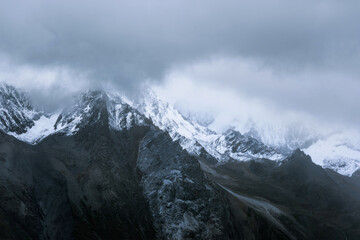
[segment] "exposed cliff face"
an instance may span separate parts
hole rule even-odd
[[[221,196],[218,191],[210,182],[206,180],[204,174],[200,169],[199,163],[194,157],[190,157],[177,143],[172,142],[168,135],[153,128],[144,137],[139,149],[139,158],[137,164],[143,176],[142,181],[144,187],[145,195],[149,201],[150,209],[152,213],[158,230],[164,239],[229,239],[235,235],[231,220],[230,214],[226,199]]]
[[[197,237],[204,239],[229,239],[234,236],[235,231],[230,219],[228,203],[205,178],[196,159],[190,156],[165,133],[153,126],[144,117],[145,124],[134,124],[120,130],[111,127],[112,118],[107,99],[102,97],[102,93],[92,93],[92,106],[84,104],[85,110],[73,111],[59,119],[58,126],[65,126],[63,130],[49,136],[36,145],[28,145],[2,133],[0,140],[0,147],[2,151],[1,172],[0,176],[3,193],[0,198],[1,213],[0,224],[3,228],[2,236],[14,239],[155,239],[161,238],[190,239]],[[78,111],[82,117],[74,124]],[[125,116],[133,110],[129,108]]]
[[[166,106],[154,110],[159,118],[148,119],[141,111],[119,95],[98,91],[89,91],[78,98],[72,107],[52,116],[41,115],[39,119],[33,118],[34,126],[16,125],[22,130],[18,133],[2,128],[0,134],[0,239],[306,239],[359,239],[360,186],[357,173],[350,178],[322,168],[314,164],[309,156],[298,150],[281,161],[276,161],[277,152],[252,137],[230,130],[221,135],[216,134],[186,120]],[[16,106],[26,106],[11,98],[10,104],[4,106],[14,110]],[[274,157],[270,161],[263,156]],[[19,94],[10,91],[14,96]]]

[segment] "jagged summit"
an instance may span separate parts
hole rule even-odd
[[[192,121],[185,119],[174,107],[163,101],[151,90],[148,90],[141,102],[136,104],[131,103],[118,93],[106,91],[87,91],[75,98],[72,106],[54,114],[43,114],[33,111],[31,105],[23,95],[8,85],[5,93],[11,92],[20,97],[11,99],[21,99],[13,104],[4,105],[13,109],[18,109],[16,114],[24,117],[19,122],[23,124],[17,127],[17,133],[13,135],[21,140],[34,144],[40,141],[47,136],[56,133],[70,135],[76,134],[78,130],[97,123],[106,124],[110,128],[121,131],[136,125],[144,125],[152,123],[170,135],[174,141],[179,141],[182,147],[190,153],[194,155],[200,155],[202,151],[205,151],[220,161],[237,160],[247,160],[253,158],[266,158],[277,160],[285,157],[255,139],[230,131],[224,135],[218,134],[211,130]],[[37,119],[27,118],[29,112],[33,114],[37,113]],[[6,132],[9,132],[7,127],[2,129]],[[12,107],[12,105],[19,106],[18,108]]]
[[[67,135],[71,135],[75,133],[83,126],[96,124],[97,122],[106,118],[105,114],[104,109],[106,109],[106,94],[101,91],[87,91],[74,99],[74,103],[71,107],[64,110],[62,112],[59,116],[54,126],[55,131],[66,133]]]
[[[156,127],[138,111],[126,103],[118,96],[101,91],[89,91],[77,97],[72,107],[62,111],[52,125],[53,132],[35,146],[24,143],[0,132],[0,191],[0,239],[8,239],[8,235],[17,234],[16,239],[187,239],[192,236],[197,239],[227,239],[236,232],[231,221],[229,206],[224,196],[220,194],[216,187],[206,179],[196,159],[183,150],[178,143],[173,141],[168,134]]]
[[[264,158],[280,162],[288,157],[292,151],[284,152],[273,146],[262,142],[255,128],[252,133],[241,133],[232,128],[222,133],[217,133],[189,118],[185,118],[177,109],[160,98],[150,89],[145,90],[139,101],[133,102],[117,92],[100,90],[84,92],[74,99],[73,104],[69,107],[54,113],[44,113],[33,108],[26,94],[9,85],[0,84],[0,129],[6,133],[15,137],[22,141],[32,144],[36,144],[49,135],[56,134],[74,135],[81,129],[100,123],[110,129],[120,131],[129,129],[134,126],[153,125],[168,133],[174,141],[179,141],[180,145],[192,155],[200,156],[204,153],[208,154],[220,163],[230,161],[247,161],[253,159]],[[306,153],[310,155],[315,163],[323,167],[332,169],[344,175],[351,176],[360,166],[360,157],[358,148],[354,145],[349,144],[349,140],[335,134],[327,138],[310,143],[310,147],[303,149]]]
[[[36,144],[44,138],[55,133],[68,135],[72,135],[77,133],[79,129],[86,127],[90,127],[95,124],[100,123],[117,130],[128,129],[135,125],[140,125],[149,124],[149,120],[143,115],[124,101],[119,95],[104,91],[87,91],[74,98],[73,105],[69,107],[54,113],[45,113],[34,110],[29,101],[24,94],[12,87],[4,84],[0,90],[1,102],[0,128],[5,132],[21,140],[32,144]]]
[[[299,149],[294,151],[291,155],[285,156],[255,138],[232,129],[219,134],[184,117],[174,107],[153,95],[139,103],[131,102],[116,92],[102,91],[87,91],[75,98],[71,106],[57,113],[50,114],[40,113],[39,118],[31,118],[33,125],[23,126],[20,135],[3,128],[0,132],[0,210],[0,239],[200,239],[262,239],[266,238],[275,239],[340,239],[346,231],[350,239],[358,239],[359,207],[360,194],[357,174],[349,178],[314,164],[309,156]],[[26,117],[26,111],[34,111],[29,102],[15,89],[7,87],[3,91],[2,107],[7,111],[17,110]],[[324,224],[322,218],[331,220]],[[330,232],[330,237],[323,232]],[[17,234],[15,238],[8,237]]]
[[[187,119],[175,108],[159,98],[154,91],[148,90],[140,104],[136,107],[149,118],[161,129],[168,132],[173,139],[179,141],[182,147],[192,154],[199,156],[203,148],[204,149],[219,161],[223,161],[236,160],[240,161],[249,160],[253,158],[268,158],[272,160],[280,160],[286,157],[275,150],[265,145],[251,136],[244,136],[234,130],[229,130],[223,134],[219,134],[193,121]]]
[[[268,146],[267,146],[258,140],[252,137],[247,135],[243,135],[239,132],[233,129],[229,129],[220,137],[215,141],[215,145],[219,145],[218,150],[224,153],[228,154],[232,158],[237,160],[251,158],[266,158],[274,160],[282,160],[285,156]]]
[[[128,104],[118,95],[109,92],[101,91],[87,91],[79,96],[75,101],[75,104],[70,108],[62,112],[55,124],[55,130],[63,132],[69,135],[76,133],[79,129],[85,126],[90,126],[99,123],[108,125],[108,127],[118,130],[128,129],[136,125],[143,125],[148,123],[148,120],[139,112]]]
[[[24,133],[28,129],[35,125],[34,121],[39,118],[39,112],[35,111],[30,102],[28,98],[24,93],[20,92],[15,88],[6,84],[2,83],[0,86],[0,127],[3,131],[18,134]]]

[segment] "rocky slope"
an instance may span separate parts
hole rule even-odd
[[[139,104],[136,104],[135,107],[146,116],[152,120],[156,126],[165,131],[167,131],[174,140],[178,140],[183,148],[187,150],[191,154],[196,155],[200,155],[202,149],[203,149],[220,162],[232,160],[236,160],[240,161],[249,160],[255,158],[266,158],[277,161],[284,159],[286,157],[274,149],[269,147],[250,136],[245,136],[234,130],[229,130],[223,134],[219,134],[197,123],[185,118],[172,106],[163,101],[153,92],[153,91],[148,90]]]
[[[350,176],[360,168],[360,135],[353,132],[339,131],[324,135],[317,132],[316,129],[310,129],[301,125],[301,123],[297,126],[281,127],[275,128],[270,126],[258,124],[249,120],[242,134],[233,127],[224,132],[219,134],[201,125],[190,116],[186,118],[175,108],[158,97],[155,92],[150,89],[145,92],[140,104],[133,104],[137,109],[153,121],[156,126],[169,133],[174,140],[178,140],[183,148],[193,155],[200,155],[204,150],[220,162],[225,162],[234,160],[239,161],[247,161],[256,158],[265,158],[276,161],[280,161],[284,159],[288,156],[295,150],[299,148],[313,157],[313,161],[320,166],[331,169],[343,175]]]
[[[350,178],[315,165],[309,156],[298,150],[289,156],[285,156],[253,137],[231,130],[221,134],[215,133],[202,126],[184,118],[172,107],[158,100],[153,100],[137,105],[116,94],[102,91],[89,91],[79,96],[72,106],[56,114],[44,114],[33,109],[27,99],[13,88],[7,86],[5,93],[9,95],[3,102],[3,108],[15,116],[23,116],[25,123],[16,125],[15,118],[7,118],[11,124],[1,125],[0,140],[0,239],[360,239],[360,218],[360,188],[358,171]],[[40,118],[32,116],[29,111],[39,114]],[[5,126],[16,126],[13,131]]]
[[[298,149],[279,166],[275,162],[264,159],[260,160],[252,160],[244,162],[229,162],[218,166],[203,162],[202,167],[208,177],[221,186],[231,199],[231,204],[234,214],[242,208],[248,211],[244,219],[252,219],[254,225],[258,225],[260,221],[255,221],[252,210],[264,217],[266,221],[275,226],[288,239],[358,239],[360,235],[360,219],[359,215],[360,199],[360,184],[358,179],[343,176],[331,170],[321,168],[313,163],[310,157]],[[255,235],[255,239],[260,239],[257,227],[249,232],[243,229],[242,232],[250,239]],[[268,231],[265,227],[264,231]]]
[[[82,125],[90,124],[97,119],[89,118],[89,112],[92,107],[102,101],[109,103],[107,105],[111,127],[118,130],[127,129],[135,124],[141,126],[144,122],[146,117],[152,120],[155,125],[164,131],[168,132],[174,141],[179,141],[180,145],[191,154],[199,156],[204,150],[214,157],[219,161],[240,160],[240,161],[247,160],[254,158],[266,158],[274,160],[280,160],[286,157],[255,139],[249,136],[244,136],[234,130],[230,130],[223,134],[218,134],[196,123],[186,119],[173,107],[159,99],[154,92],[149,90],[148,94],[140,104],[135,104],[125,101],[124,97],[114,92],[87,92],[78,97],[75,105],[64,110],[60,113],[48,114],[44,114],[40,112],[36,112],[26,98],[14,88],[7,86],[12,91],[13,95],[23,96],[25,100],[17,107],[19,101],[15,98],[8,100],[6,107],[6,111],[15,112],[19,115],[24,115],[24,120],[9,119],[7,125],[17,127],[17,132],[10,131],[9,128],[1,127],[4,131],[13,135],[21,140],[34,144],[49,135],[60,132],[70,135],[74,134]],[[17,126],[18,121],[23,126]]]
[[[165,133],[153,126],[151,122],[124,103],[121,107],[102,92],[88,92],[80,97],[75,107],[61,114],[54,126],[55,132],[35,145],[29,145],[3,133],[0,137],[1,165],[0,179],[2,191],[0,198],[1,239],[166,239],[237,239],[227,200],[219,192],[204,176],[196,159],[188,154]],[[115,123],[119,123],[116,128],[112,127]]]
[[[360,168],[360,137],[354,133],[338,132],[323,136],[314,134],[309,136],[308,130],[300,128],[297,132],[287,133],[285,142],[276,134],[277,130],[260,131],[254,122],[251,127],[244,135],[234,129],[230,129],[220,134],[216,133],[192,120],[183,117],[179,111],[159,98],[154,91],[148,89],[140,102],[134,103],[115,92],[106,92],[102,93],[109,103],[108,108],[111,127],[119,130],[127,128],[135,124],[141,125],[147,117],[153,124],[169,134],[174,141],[179,141],[180,145],[192,155],[201,156],[205,152],[215,158],[218,162],[237,161],[246,161],[256,158],[266,158],[271,160],[280,161],[286,158],[295,148],[300,148],[312,156],[315,163],[325,168],[329,168],[349,177]],[[88,112],[95,99],[90,93],[80,96],[76,105],[56,113],[44,113],[34,109],[25,94],[8,85],[2,84],[0,90],[0,129],[9,134],[23,141],[33,144],[37,143],[47,136],[58,132],[62,132],[70,135],[77,131],[77,126],[82,119],[87,119]],[[265,141],[268,145],[262,142],[264,133],[266,136]]]

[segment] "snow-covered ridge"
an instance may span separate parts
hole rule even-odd
[[[109,123],[112,128],[118,130],[129,129],[135,125],[142,126],[147,124],[147,120],[144,115],[139,112],[129,104],[132,104],[128,99],[115,92],[106,92],[109,104],[107,104],[107,108],[109,115]]]
[[[13,136],[22,141],[32,144],[36,144],[46,137],[52,134],[59,133],[67,135],[71,135],[76,134],[81,127],[86,125],[90,125],[100,120],[102,112],[101,109],[105,108],[107,112],[108,121],[111,128],[118,130],[128,129],[135,125],[144,125],[148,123],[143,115],[133,108],[119,95],[114,93],[99,91],[88,91],[82,94],[78,97],[74,99],[74,104],[69,108],[52,113],[45,113],[35,110],[30,103],[25,94],[10,86],[6,85],[1,85],[0,90],[0,129],[8,134]]]
[[[33,126],[21,134],[10,134],[21,140],[33,144],[35,144],[47,136],[57,133],[68,135],[68,136],[76,134],[82,126],[89,126],[101,120],[108,121],[110,127],[119,131],[130,128],[136,125],[140,126],[148,124],[147,119],[142,114],[132,107],[117,93],[100,91],[88,91],[75,98],[74,103],[71,107],[52,114],[43,115],[35,121]]]
[[[80,96],[73,107],[61,114],[54,128],[59,128],[61,132],[71,135],[75,134],[81,126],[90,125],[102,120],[108,121],[110,127],[120,131],[125,129],[129,129],[135,125],[140,126],[147,124],[145,117],[135,109],[125,102],[119,94],[113,92],[95,91],[88,91]]]
[[[10,132],[15,134],[19,134],[23,133],[28,129],[34,126],[34,121],[38,119],[41,114],[33,109],[26,95],[23,93],[18,92],[15,88],[6,84],[0,84],[0,129],[6,132]]]
[[[268,146],[267,146],[258,140],[252,137],[247,135],[243,135],[239,132],[232,129],[229,129],[222,135],[213,142],[212,145],[217,151],[223,155],[228,154],[232,158],[238,160],[247,160],[253,158],[265,158],[273,160],[281,160],[285,158],[285,156]]]
[[[217,133],[182,115],[176,108],[160,98],[151,89],[146,91],[140,101],[131,101],[121,94],[109,91],[88,91],[78,97],[70,108],[50,114],[35,110],[25,94],[10,86],[0,83],[0,130],[30,144],[36,144],[49,135],[57,133],[68,135],[76,134],[81,127],[92,125],[105,116],[110,128],[120,131],[129,129],[135,125],[139,126],[151,124],[150,119],[152,123],[164,131],[168,132],[174,141],[179,141],[180,145],[191,154],[200,155],[204,150],[220,162],[232,160],[243,161],[255,158],[266,158],[271,160],[280,161],[286,158],[287,154],[278,150],[282,148],[291,149],[295,146],[304,146],[300,148],[312,157],[313,162],[323,167],[332,169],[343,175],[350,176],[360,168],[360,135],[339,132],[325,136],[304,135],[304,138],[298,138],[299,134],[292,134],[296,137],[290,137],[288,141],[281,144],[276,140],[273,144],[264,144],[263,140],[262,131],[254,127],[249,131],[242,134],[234,129],[230,129],[222,133]]]
[[[343,175],[351,176],[355,172],[360,168],[360,136],[356,134],[352,133],[341,132],[337,132],[326,136],[324,136],[316,142],[309,147],[303,150],[304,152],[311,156],[313,162],[325,168],[329,168],[334,170]]]
[[[247,160],[253,158],[266,158],[277,160],[285,157],[265,145],[250,137],[246,137],[237,132],[233,131],[226,135],[218,134],[192,121],[186,119],[172,106],[158,98],[154,92],[150,90],[146,92],[145,96],[140,104],[135,104],[121,95],[115,92],[93,91],[89,91],[79,96],[71,107],[60,112],[49,114],[40,113],[35,111],[25,97],[14,88],[8,86],[2,91],[19,97],[13,99],[14,104],[4,104],[5,107],[14,109],[13,105],[20,106],[16,114],[28,116],[22,122],[29,121],[29,124],[16,132],[7,131],[6,127],[3,130],[23,141],[33,144],[35,144],[47,136],[56,133],[61,133],[67,135],[71,135],[76,134],[81,127],[91,125],[99,121],[102,116],[102,109],[106,108],[109,125],[112,128],[118,130],[128,129],[135,125],[143,125],[147,124],[147,118],[151,119],[156,126],[163,130],[168,132],[174,141],[178,140],[183,148],[192,154],[199,155],[203,149],[220,161],[226,161],[231,159],[240,160]]]
[[[238,132],[233,130],[227,132],[223,134],[219,134],[195,122],[184,118],[175,108],[159,98],[154,91],[148,89],[142,100],[136,107],[154,122],[153,123],[161,129],[168,132],[173,139],[174,140],[178,140],[182,147],[192,154],[199,155],[202,148],[219,161],[227,161],[231,159],[242,161],[254,158],[267,158],[273,160],[280,160],[286,157],[280,153],[249,136],[244,136]]]
[[[179,141],[182,147],[192,154],[198,154],[202,148],[219,161],[227,161],[231,159],[242,161],[254,158],[266,158],[279,161],[283,159],[294,150],[298,148],[304,151],[312,157],[313,162],[325,168],[329,168],[341,174],[350,176],[360,168],[360,136],[343,132],[325,136],[322,136],[302,126],[292,128],[280,133],[286,137],[281,139],[278,135],[279,129],[261,129],[267,126],[260,127],[250,123],[248,131],[243,134],[233,129],[228,130],[223,133],[217,133],[193,121],[184,118],[178,110],[158,97],[154,91],[148,90],[141,103],[137,107],[161,129],[168,132],[173,139]],[[265,139],[266,144],[261,140]]]

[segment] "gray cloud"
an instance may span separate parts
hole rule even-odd
[[[0,54],[14,66],[27,66],[35,69],[63,69],[72,74],[74,83],[79,75],[87,79],[87,83],[95,87],[104,83],[110,83],[129,91],[136,91],[138,86],[146,80],[161,81],[167,73],[209,59],[237,58],[254,60],[260,68],[270,69],[272,74],[268,81],[244,80],[244,75],[224,78],[220,75],[209,80],[224,84],[252,97],[264,99],[282,107],[299,110],[310,109],[310,113],[319,112],[328,118],[331,114],[326,102],[339,99],[336,106],[344,116],[352,121],[359,121],[357,104],[360,100],[355,94],[359,92],[360,32],[359,1],[352,0],[346,1],[291,1],[281,0],[259,1],[218,1],[212,0],[202,1],[159,0],[151,1],[104,1],[86,0],[72,1],[50,1],[40,0],[16,1],[0,1]],[[71,81],[67,81],[66,86],[71,87]],[[251,73],[247,73],[246,77],[251,79]]]
[[[39,0],[2,2],[0,13],[0,48],[1,52],[17,61],[40,65],[59,65],[77,69],[91,73],[97,81],[106,80],[118,81],[128,85],[132,80],[148,78],[159,78],[168,67],[178,63],[190,61],[216,54],[226,54],[256,57],[267,60],[271,63],[286,67],[290,66],[295,68],[314,65],[347,67],[355,71],[355,63],[359,60],[360,18],[358,11],[360,5],[358,1],[302,1],[298,3],[281,0],[261,1],[165,1],[156,0],[151,2],[137,1],[66,1],[51,2]]]
[[[333,70],[307,70],[288,72],[276,71],[261,62],[251,59],[232,58],[228,59],[215,59],[194,64],[174,71],[166,77],[166,84],[159,87],[160,94],[173,103],[180,105],[182,109],[192,110],[197,113],[204,110],[216,112],[214,114],[226,115],[227,121],[231,123],[234,118],[252,118],[259,121],[278,122],[275,118],[280,118],[281,122],[294,121],[304,122],[306,118],[311,117],[318,122],[339,125],[355,127],[360,130],[360,113],[358,104],[360,100],[360,83],[359,79],[350,74]]]

